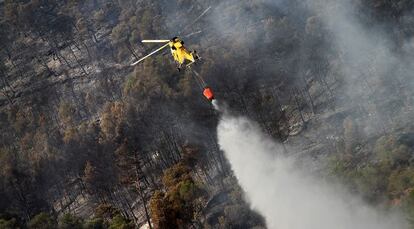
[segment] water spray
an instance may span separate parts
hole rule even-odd
[[[359,198],[346,192],[342,186],[330,184],[318,176],[309,174],[308,170],[295,164],[295,159],[284,155],[282,147],[272,139],[263,133],[258,125],[244,117],[236,117],[229,114],[225,106],[218,106],[218,100],[212,100],[213,107],[221,112],[221,116],[217,131],[219,145],[229,162],[239,184],[245,192],[245,198],[252,208],[264,216],[268,228],[273,229],[283,228],[288,229],[386,229],[404,229],[408,228],[407,222],[397,213],[384,212],[367,205]]]

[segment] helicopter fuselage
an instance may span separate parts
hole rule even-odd
[[[185,63],[186,60],[190,62],[191,63],[195,62],[198,58],[195,51],[188,51],[184,45],[184,42],[180,39],[176,37],[175,37],[169,41],[170,50],[174,59],[180,66]]]

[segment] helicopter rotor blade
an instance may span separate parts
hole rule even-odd
[[[169,45],[168,43],[164,45],[157,49],[153,51],[147,55],[143,57],[137,61],[131,64],[131,66],[135,66],[137,64],[141,62],[147,58],[162,50],[168,46]]]
[[[163,43],[171,41],[169,40],[143,40],[140,42],[145,43]]]
[[[192,23],[184,27],[178,34],[180,35],[186,31],[186,30],[197,22],[211,9],[211,6],[210,6],[205,10],[195,19],[194,19]]]
[[[202,30],[198,30],[200,31],[193,32],[184,36],[183,37],[183,38],[187,38],[197,34],[202,33]]]

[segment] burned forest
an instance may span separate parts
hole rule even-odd
[[[402,220],[392,228],[414,227],[414,2],[406,0],[154,0],[0,0],[0,228],[151,228],[306,228],[295,222],[307,220],[298,208],[264,208],[260,196],[271,195],[265,200],[272,204],[271,193],[278,193],[268,183],[287,185],[281,190],[306,196],[296,189],[306,190],[306,185],[290,186],[297,178],[271,172],[261,180],[261,169],[265,173],[274,167],[261,166],[261,147],[250,144],[240,148],[230,140],[240,140],[239,145],[257,139],[259,143],[279,152],[272,156],[295,158],[291,168],[300,168],[323,182],[340,184],[340,189],[377,211],[396,212]],[[163,44],[142,43],[146,39],[170,40],[178,35],[198,61],[178,69],[168,47],[133,66],[132,64]],[[318,203],[295,197],[299,208]],[[244,174],[239,160],[251,161]],[[224,132],[233,127],[225,122],[236,125],[237,134]],[[212,89],[207,100],[202,94],[207,86]],[[252,179],[260,180],[259,184],[249,185]],[[326,219],[337,219],[327,211]],[[378,228],[371,225],[362,228]]]

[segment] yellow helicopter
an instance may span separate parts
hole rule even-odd
[[[177,67],[179,72],[183,66],[188,67],[192,64],[199,60],[200,58],[195,50],[189,51],[184,45],[184,41],[177,37],[173,37],[172,39],[168,40],[142,40],[142,43],[165,43],[164,45],[148,54],[137,61],[131,64],[132,67],[149,57],[159,52],[165,48],[169,46],[170,50],[175,62],[177,63]],[[188,25],[180,32],[177,34],[181,34],[193,25],[203,17],[211,8],[210,6],[200,14],[192,23]],[[199,31],[191,33],[183,37],[188,37],[202,32],[203,31]]]
[[[131,64],[131,66],[134,66],[149,57],[169,46],[170,48],[171,53],[174,59],[178,66],[177,67],[180,72],[182,66],[184,65],[187,67],[196,62],[199,58],[198,54],[195,50],[191,51],[190,51],[184,46],[184,42],[179,38],[175,37],[169,40],[142,40],[142,43],[167,43],[145,56],[140,59],[137,61]]]

